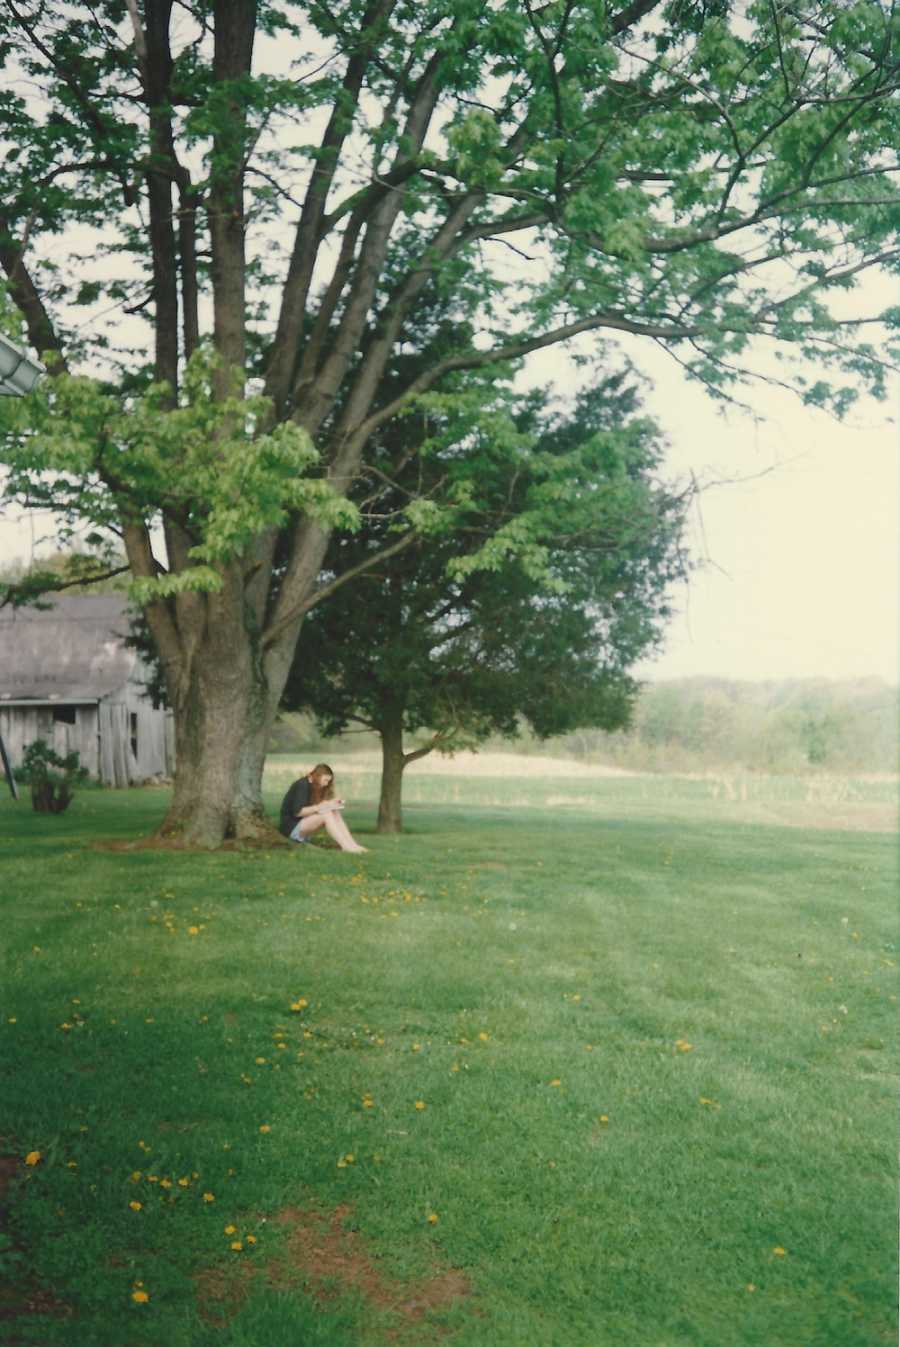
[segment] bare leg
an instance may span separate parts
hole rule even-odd
[[[356,842],[340,813],[336,811],[329,811],[324,816],[326,830],[342,851],[361,853],[369,850]]]
[[[300,821],[300,832],[305,838],[326,824],[326,816],[311,814],[303,817]]]

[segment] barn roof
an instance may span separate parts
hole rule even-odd
[[[50,608],[0,609],[0,701],[97,701],[124,687],[138,663],[138,655],[123,644],[129,625],[125,597],[116,593],[53,597]]]

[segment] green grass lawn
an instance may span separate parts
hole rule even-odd
[[[375,774],[348,763],[337,784],[363,798],[347,819],[372,852],[357,858],[323,848],[188,854],[98,846],[149,832],[165,810],[165,791],[81,792],[63,817],[36,816],[27,802],[0,802],[0,879],[4,932],[0,998],[0,1180],[5,1181],[0,1341],[85,1347],[334,1347],[447,1342],[463,1347],[865,1347],[896,1341],[893,1136],[896,1101],[896,837],[848,828],[848,811],[884,807],[895,787],[861,782],[810,801],[803,785],[712,789],[709,782],[538,775],[526,762],[514,777],[410,775],[406,837],[373,836]],[[292,769],[276,761],[269,776],[273,812]]]

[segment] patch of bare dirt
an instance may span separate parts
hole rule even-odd
[[[177,837],[164,837],[153,835],[144,838],[125,840],[120,839],[100,840],[90,843],[89,850],[116,853],[145,851],[182,852],[208,854],[211,850],[231,852],[282,850],[290,846],[289,842],[278,833],[271,836],[234,839],[225,839],[215,848],[190,845]]]
[[[429,1277],[406,1283],[387,1276],[367,1249],[361,1233],[345,1225],[352,1209],[341,1205],[329,1213],[296,1207],[285,1207],[271,1219],[271,1224],[286,1230],[286,1252],[257,1271],[248,1263],[201,1272],[196,1279],[205,1317],[213,1320],[225,1318],[236,1311],[248,1296],[255,1276],[263,1274],[270,1285],[281,1290],[302,1284],[317,1298],[323,1304],[342,1294],[355,1293],[374,1308],[398,1315],[400,1328],[418,1324],[430,1313],[449,1308],[471,1297],[472,1288],[460,1269],[448,1268],[437,1270]]]
[[[214,1324],[225,1322],[240,1309],[250,1293],[253,1282],[258,1274],[258,1269],[248,1262],[236,1261],[229,1265],[220,1265],[214,1268],[201,1269],[194,1278],[197,1289],[199,1312],[203,1319]]]

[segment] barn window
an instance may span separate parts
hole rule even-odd
[[[76,706],[55,706],[53,709],[53,719],[54,723],[64,723],[72,725],[76,724]]]
[[[138,751],[138,717],[137,713],[132,712],[129,714],[130,726],[130,742],[132,754],[137,759]]]

